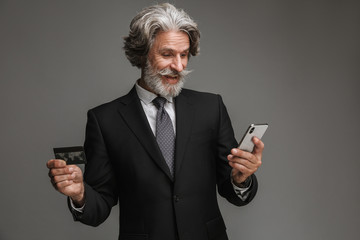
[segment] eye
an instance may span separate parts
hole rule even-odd
[[[182,53],[181,56],[183,58],[188,57],[188,52],[184,52],[186,53]]]
[[[170,57],[171,55],[171,53],[162,53],[162,56],[165,57]]]

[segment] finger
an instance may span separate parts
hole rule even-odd
[[[231,154],[233,155],[232,159],[235,159],[237,156],[237,158],[241,158],[246,159],[253,163],[256,163],[257,160],[255,156],[253,156],[255,155],[246,151],[241,150],[236,148],[234,148],[231,150]]]
[[[53,168],[49,170],[49,177],[53,177],[55,176],[67,174],[71,174],[71,173],[75,172],[75,168],[71,165],[61,168]]]
[[[76,172],[82,172],[82,170],[76,165],[67,165],[67,170],[69,173]]]
[[[232,168],[237,170],[243,174],[243,175],[248,176],[249,176],[257,171],[261,164],[262,163],[257,164],[253,164],[246,160],[244,160],[242,161],[247,162],[247,164],[235,162],[229,162],[229,164]]]
[[[74,176],[73,181],[77,183],[82,182],[83,182],[83,179],[82,172],[78,173],[80,172],[74,172],[72,175]]]
[[[64,160],[58,159],[52,159],[50,160],[46,163],[46,164],[49,169],[54,168],[59,168],[64,167],[66,166],[66,162]]]
[[[65,188],[73,184],[74,183],[73,180],[66,180],[56,183],[54,183],[54,187],[58,190],[60,191]]]
[[[83,176],[82,171],[77,165],[68,165],[66,172],[70,174],[74,174],[74,176],[75,176],[73,180],[75,181],[73,182],[81,182],[83,180]]]
[[[55,176],[52,178],[54,183],[55,184],[68,180],[74,180],[76,176],[76,173],[71,173],[73,174],[69,174],[63,175]]]
[[[228,160],[232,162],[240,164],[251,170],[256,171],[261,165],[262,164],[261,159],[261,155],[255,155],[251,153],[237,149],[232,149],[231,153],[235,153],[233,154],[229,154],[228,156]]]
[[[229,160],[229,162],[233,162],[232,163],[241,165],[251,170],[257,168],[257,164],[254,163],[246,159],[240,158],[235,158],[231,160]]]
[[[253,170],[249,168],[244,165],[237,163],[233,162],[229,162],[229,164],[232,168],[237,170],[243,174],[246,175],[251,175],[253,172]]]

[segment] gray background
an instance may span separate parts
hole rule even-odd
[[[190,60],[189,68],[195,70],[186,84],[188,88],[219,93],[224,97],[238,140],[250,122],[267,122],[271,125],[263,140],[266,145],[261,169],[257,173],[260,183],[258,195],[250,205],[240,208],[231,205],[222,199],[219,200],[231,239],[314,239],[359,239],[360,195],[360,161],[358,156],[360,127],[359,101],[360,51],[360,1],[264,1],[211,1],[177,0],[176,5],[186,10],[198,22],[201,32],[201,55]],[[0,180],[1,191],[0,204],[0,239],[116,239],[118,232],[118,207],[114,208],[112,214],[104,224],[96,228],[73,222],[66,205],[66,198],[52,189],[47,174],[46,161],[53,157],[52,147],[79,145],[83,143],[87,109],[127,93],[141,73],[127,62],[122,49],[122,37],[127,35],[130,21],[139,10],[154,3],[150,1],[8,1],[1,0],[0,5],[0,143],[1,157]]]

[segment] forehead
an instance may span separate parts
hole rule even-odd
[[[188,35],[184,32],[180,31],[169,31],[167,32],[159,32],[156,36],[151,50],[149,51],[156,51],[167,50],[178,51],[180,52],[185,51],[189,49],[190,43]]]

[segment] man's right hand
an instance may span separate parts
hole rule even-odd
[[[61,193],[71,198],[76,207],[82,207],[85,202],[84,187],[82,171],[78,166],[74,165],[66,165],[66,162],[64,160],[56,159],[52,159],[47,162],[47,166],[49,169],[49,174],[50,180],[54,188]]]

